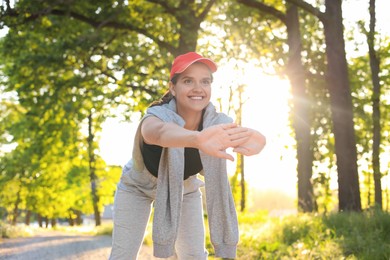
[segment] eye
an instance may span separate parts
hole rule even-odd
[[[207,79],[205,79],[201,81],[201,84],[205,86],[207,86],[211,85],[211,80]]]
[[[184,81],[184,85],[185,84],[189,85],[192,84],[193,80],[191,79],[185,79]]]

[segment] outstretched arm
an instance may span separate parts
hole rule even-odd
[[[143,120],[141,130],[142,135],[146,143],[157,145],[164,147],[192,147],[200,150],[209,155],[234,161],[233,156],[225,152],[228,147],[236,147],[247,142],[251,135],[249,129],[238,126],[234,123],[222,124],[213,126],[200,131],[192,131],[184,128],[173,123],[166,123],[156,117],[152,116]]]
[[[253,129],[247,128],[250,135],[247,141],[244,142],[235,147],[234,146],[233,152],[235,152],[248,156],[254,155],[260,153],[263,149],[266,143],[266,139],[264,135],[263,135],[259,132]]]

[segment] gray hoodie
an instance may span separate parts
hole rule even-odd
[[[152,234],[154,246],[154,256],[162,258],[171,257],[174,253],[174,245],[176,239],[182,203],[183,191],[184,157],[184,148],[163,148],[158,173],[157,185]],[[226,165],[226,160],[210,156],[199,151],[203,168],[203,174],[205,179],[206,199],[208,217],[211,241],[214,247],[216,257],[229,258],[236,258],[236,249],[239,237],[236,211],[228,179]],[[156,116],[165,122],[169,122],[184,126],[185,122],[176,112],[176,103],[174,99],[168,104],[160,106],[155,106],[148,108],[147,112],[143,119],[149,116]],[[203,119],[203,129],[218,124],[233,122],[232,119],[225,114],[216,112],[215,108],[210,102],[206,109]],[[144,166],[140,149],[142,141],[139,127],[134,140],[139,142],[139,145],[134,144],[133,155],[134,168],[138,171],[142,171]]]

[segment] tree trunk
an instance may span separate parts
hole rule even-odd
[[[101,218],[98,204],[99,202],[99,197],[97,193],[97,177],[95,171],[95,157],[93,145],[94,140],[94,136],[92,130],[92,112],[91,112],[88,117],[88,145],[89,165],[90,177],[91,189],[91,193],[94,212],[95,223],[96,227],[101,225]]]
[[[69,226],[73,227],[74,226],[74,222],[75,222],[73,217],[73,213],[72,210],[69,210],[69,214],[68,221]]]
[[[188,19],[188,15],[187,17],[181,17],[180,15],[180,19],[179,21],[181,25],[180,34],[179,45],[174,54],[175,56],[191,51],[196,51],[198,35],[198,32],[200,28],[200,22],[197,21],[195,16],[192,16],[192,19]],[[192,13],[189,7],[186,11]]]
[[[305,78],[305,71],[302,64],[301,53],[302,53],[301,36],[299,26],[298,11],[296,6],[292,5],[287,5],[286,22],[288,38],[289,54],[288,67],[287,72],[291,85],[293,101],[292,116],[292,124],[295,134],[297,149],[298,194],[298,210],[302,212],[312,212],[316,210],[312,181],[311,182],[312,174],[313,153],[311,148],[310,127],[311,126],[309,116],[311,103],[306,89]]]
[[[380,168],[380,150],[381,134],[380,117],[381,119],[380,110],[380,101],[381,89],[379,75],[380,67],[380,63],[379,59],[375,50],[375,27],[376,21],[375,4],[375,0],[370,0],[369,12],[370,14],[370,29],[368,34],[367,39],[369,50],[370,65],[372,78],[373,90],[372,101],[373,111],[372,115],[373,125],[373,137],[372,156],[373,174],[375,193],[375,204],[379,209],[383,209],[382,200],[381,175]]]
[[[29,210],[27,210],[26,213],[25,221],[25,225],[28,226],[30,225],[31,216],[32,212]]]
[[[335,140],[335,150],[337,159],[339,198],[339,211],[349,210],[356,211],[361,211],[361,204],[358,172],[357,167],[357,153],[354,127],[352,99],[349,83],[344,40],[343,31],[341,0],[325,0],[326,9],[324,23],[324,28],[326,45],[327,65],[327,81],[330,98],[333,123],[333,129]]]
[[[241,202],[240,204],[241,208],[241,212],[244,212],[246,208],[246,193],[245,174],[244,161],[244,157],[242,154],[238,154],[238,157],[240,157],[240,161],[241,161],[240,165],[241,169],[241,178],[240,182],[241,186]]]
[[[43,226],[43,219],[41,215],[39,214],[38,213],[37,218],[39,227],[42,228]]]
[[[14,207],[12,216],[12,220],[11,224],[14,225],[18,224],[17,223],[17,218],[19,214],[19,207],[18,207],[21,200],[20,195],[20,188],[17,193],[16,202],[15,200]]]
[[[44,219],[45,224],[45,228],[48,228],[49,224],[49,220],[48,217],[45,216]]]
[[[244,213],[246,206],[246,192],[244,164],[244,157],[242,154],[238,154],[237,157],[237,164],[237,169],[241,176],[240,181],[241,194],[240,207],[240,211]],[[236,115],[236,120],[237,124],[242,125],[243,104],[242,94],[244,90],[244,85],[240,85],[237,90],[238,90],[239,106],[237,110],[235,111]]]
[[[49,221],[51,221],[51,226],[52,228],[56,227],[57,223],[57,219],[55,218],[53,218]]]
[[[75,211],[76,215],[76,223],[78,226],[82,225],[83,221],[82,216],[82,212],[78,210]]]
[[[200,26],[201,22],[203,22],[212,7],[216,1],[214,0],[209,0],[207,4],[203,10],[197,10],[193,8],[194,0],[185,0],[180,2],[179,11],[174,11],[174,15],[176,19],[180,25],[178,34],[179,38],[178,47],[173,50],[175,56],[191,51],[196,51]]]

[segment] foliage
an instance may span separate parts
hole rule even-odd
[[[334,213],[327,215],[302,214],[286,216],[277,218],[268,216],[261,212],[251,214],[247,213],[239,215],[240,231],[241,235],[238,247],[238,259],[368,259],[388,259],[390,256],[390,248],[389,244],[390,240],[390,217],[388,213],[376,211],[361,213]],[[208,250],[212,255],[212,247],[208,243]]]
[[[360,259],[388,259],[390,256],[390,221],[389,214],[381,211],[371,210],[362,214],[354,213],[342,213],[328,216],[323,218],[323,222],[328,228],[332,230],[336,239],[342,248],[345,255],[353,255]]]
[[[2,221],[0,221],[0,243],[2,238],[12,238],[23,237],[27,237],[32,235],[32,232],[28,227],[24,226],[17,226],[11,225]]]
[[[372,146],[373,133],[372,129],[373,125],[372,110],[373,90],[370,71],[368,67],[369,62],[367,54],[351,59],[350,71],[350,75],[354,75],[350,80],[352,88],[352,93],[355,105],[354,108],[356,116],[354,120],[357,126],[356,137],[357,141],[358,163],[362,173],[360,177],[362,183],[361,187],[362,191],[362,202],[365,207],[368,208],[374,205],[374,183],[373,179]],[[389,134],[390,129],[387,120],[387,115],[389,107],[388,97],[390,92],[388,87],[387,89],[389,79],[386,67],[389,67],[390,59],[382,52],[388,50],[390,43],[389,38],[382,43],[383,49],[377,54],[380,56],[381,66],[384,68],[379,77],[383,85],[380,95],[381,131],[380,153],[384,154],[388,153],[388,149],[390,140],[386,138]],[[381,176],[388,176],[388,165],[390,162],[386,156],[381,156]],[[384,177],[383,181],[387,180]]]
[[[88,149],[85,131],[88,117],[92,114],[92,148],[95,158],[94,166],[96,170],[99,201],[99,207],[112,202],[115,185],[119,178],[118,170],[109,169],[99,157],[96,150],[101,123],[112,114],[113,109],[121,106],[122,118],[129,118],[133,109],[140,110],[145,108],[146,99],[159,94],[161,82],[154,70],[159,70],[165,65],[162,59],[145,61],[144,57],[152,54],[153,44],[135,33],[125,34],[111,28],[96,28],[86,22],[82,23],[65,15],[51,15],[34,17],[34,13],[51,5],[53,9],[76,12],[85,17],[91,15],[89,19],[110,19],[114,12],[119,21],[128,15],[120,8],[106,8],[108,3],[86,3],[69,6],[41,1],[39,7],[26,1],[16,1],[15,8],[25,13],[30,21],[22,23],[23,17],[14,18],[8,17],[1,22],[9,26],[9,33],[0,41],[2,87],[6,93],[15,94],[15,100],[2,100],[1,108],[2,112],[1,123],[1,139],[17,148],[0,158],[2,163],[0,178],[1,198],[0,206],[7,210],[9,218],[15,220],[20,210],[30,210],[40,215],[50,218],[67,217],[74,209],[85,214],[92,212],[89,177],[88,158]],[[99,12],[95,9],[96,5],[102,5]],[[129,17],[135,19],[137,15]],[[150,80],[151,74],[154,80]]]

